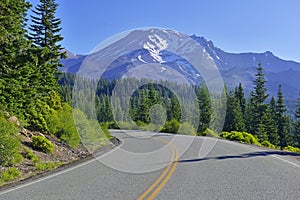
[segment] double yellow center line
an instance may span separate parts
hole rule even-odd
[[[176,146],[171,142],[165,139],[161,138],[154,138],[161,141],[162,141],[168,145],[169,145],[172,151],[172,158],[165,170],[163,172],[153,184],[137,199],[140,200],[144,200],[142,199],[152,200],[163,188],[169,180],[174,172],[177,166],[178,156],[178,152]]]

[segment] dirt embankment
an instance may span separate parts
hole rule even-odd
[[[121,143],[117,138],[112,138],[106,145],[102,147],[97,150],[92,154],[82,145],[75,149],[74,149],[63,143],[59,141],[59,139],[54,136],[44,135],[38,132],[32,132],[26,129],[22,129],[19,134],[22,142],[21,153],[23,157],[22,161],[14,166],[21,172],[20,176],[14,180],[6,183],[4,185],[0,186],[0,190],[4,190],[10,187],[13,187],[21,184],[56,172],[73,166],[90,159],[93,159],[93,155],[99,155],[104,153],[110,150]],[[54,151],[51,153],[46,153],[37,150],[32,147],[31,138],[35,135],[44,136],[50,141],[54,144]],[[29,158],[26,154],[26,149],[30,151],[35,155],[39,157],[37,162],[33,162],[33,159]],[[46,166],[50,166],[52,163],[52,167],[48,168],[46,167],[43,169],[37,167],[37,165],[42,163]],[[0,166],[0,175],[2,171],[8,169],[8,167]]]

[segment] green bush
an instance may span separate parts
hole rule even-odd
[[[6,170],[2,171],[0,178],[0,184],[4,182],[7,182],[15,179],[21,175],[21,173],[18,169],[14,167],[11,167]]]
[[[110,135],[109,129],[108,131],[109,125],[108,123],[101,123],[100,125],[102,130],[107,138],[109,139],[113,137]]]
[[[230,140],[241,141],[243,141],[244,143],[245,139],[242,133],[240,132],[232,131],[230,136],[229,137]]]
[[[105,134],[100,128],[99,122],[96,120],[91,120],[87,119],[87,116],[81,111],[75,108],[74,113],[74,118],[76,121],[76,126],[82,142],[87,149],[88,151],[92,152],[97,149],[107,144],[108,143],[108,139]]]
[[[48,134],[49,130],[46,119],[50,114],[51,110],[52,111],[54,110],[44,101],[38,99],[36,102],[35,106],[29,109],[28,108],[28,113],[25,114],[27,119],[28,120],[30,125],[29,128],[32,130],[38,130]]]
[[[230,132],[222,132],[220,135],[222,138],[231,140],[244,142],[250,144],[254,144],[259,146],[261,145],[258,141],[256,137],[249,133],[245,132],[242,132],[232,131]]]
[[[300,148],[297,148],[292,146],[288,146],[283,149],[291,152],[294,152],[300,154]]]
[[[119,129],[118,124],[117,125],[116,121],[112,121],[114,122],[104,122],[108,125],[108,129]]]
[[[166,121],[163,128],[161,132],[173,133],[177,133],[180,126],[180,122],[176,121],[178,120],[172,119],[170,121]]]
[[[29,127],[33,130],[38,130],[48,134],[52,134],[56,135],[59,139],[69,145],[70,147],[75,148],[80,144],[80,138],[77,132],[73,117],[72,107],[66,103],[62,103],[58,94],[52,91],[48,99],[45,101],[37,100],[36,106],[30,109],[26,116],[30,123]]]
[[[204,136],[209,136],[217,138],[220,138],[219,134],[215,132],[215,131],[208,128],[207,128],[204,133],[206,135]]]
[[[258,142],[258,138],[251,134],[246,132],[242,132],[244,136],[244,141],[245,143],[254,144],[260,146],[262,145]]]
[[[145,122],[138,120],[136,123],[137,126],[141,128],[142,127],[148,126],[147,125]]]
[[[58,93],[53,91],[51,91],[47,97],[46,99],[40,100],[42,99],[37,99],[34,105],[27,109],[26,117],[30,124],[29,128],[32,130],[36,130],[41,131],[44,133],[50,133],[49,121],[57,112],[58,111],[62,109],[61,99]]]
[[[260,143],[262,144],[261,145],[268,148],[275,149],[276,148],[275,145],[272,144],[268,141],[264,141]]]
[[[19,163],[22,162],[23,158],[22,154],[18,152],[14,154],[12,160],[11,159],[11,164],[14,165]]]
[[[62,165],[64,163],[60,162],[40,162],[42,163],[38,163],[35,165],[36,169],[36,170],[41,171],[50,170],[58,167]]]
[[[34,149],[44,151],[42,152],[49,153],[53,152],[54,148],[54,144],[47,139],[46,137],[42,136],[32,136],[32,145]]]
[[[161,131],[163,127],[156,124],[151,123],[143,127],[140,127],[141,130],[148,131],[153,131],[157,132]]]
[[[187,135],[191,135],[196,136],[197,134],[195,129],[190,123],[186,122],[182,123],[178,130],[179,135],[180,134]]]
[[[24,157],[30,159],[34,165],[35,164],[38,163],[40,160],[38,156],[39,155],[34,154],[34,152],[30,149],[27,147],[25,147],[23,148],[24,152]]]
[[[230,132],[224,132],[226,131],[222,132],[221,131],[220,137],[225,138],[223,139],[228,139],[230,134]]]
[[[133,122],[129,122],[119,121],[118,124],[121,129],[130,130],[134,130],[140,128]]]
[[[67,104],[66,103],[62,104],[59,110],[52,111],[47,119],[47,124],[49,128],[49,132],[55,135],[62,141],[69,145],[70,147],[75,148],[80,144],[80,138],[76,128],[73,116],[73,112],[71,107]]]
[[[16,134],[18,132],[18,128],[12,123],[7,120],[3,115],[3,113],[0,113],[0,165],[8,165],[15,164],[21,161],[22,159],[19,153],[20,149],[21,143]]]

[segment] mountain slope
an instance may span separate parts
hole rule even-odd
[[[161,69],[161,73],[167,73],[168,69],[163,66],[167,66],[183,75],[190,83],[198,83],[202,81],[201,76],[194,66],[180,55],[189,53],[194,50],[195,46],[191,40],[188,40],[186,35],[171,30],[149,29],[147,30],[138,30],[130,32],[128,35],[100,51],[88,56],[73,56],[62,61],[64,66],[61,70],[65,72],[76,73],[85,59],[87,58],[95,60],[107,55],[111,54],[116,56],[114,60],[110,64],[102,75],[104,78],[113,79],[117,79],[121,77],[130,70],[134,69],[138,66],[151,63],[162,65]],[[208,41],[203,37],[193,35],[188,37],[202,46],[204,54],[199,56],[207,56],[203,59],[207,64],[213,60],[220,72],[224,81],[230,88],[234,87],[240,82],[244,85],[247,94],[253,88],[252,82],[256,71],[255,69],[258,63],[261,63],[264,68],[268,82],[267,86],[271,95],[276,95],[279,82],[283,85],[283,88],[286,98],[296,98],[300,88],[298,81],[300,77],[300,63],[292,61],[287,61],[279,58],[269,51],[262,53],[228,53],[215,46],[212,41]],[[142,47],[128,52],[124,50],[124,47],[134,47],[134,45]],[[173,52],[169,50],[176,49]],[[103,68],[105,66],[98,66]]]

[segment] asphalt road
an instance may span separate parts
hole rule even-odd
[[[173,199],[226,199],[230,200],[253,199],[291,199],[296,200],[300,199],[300,156],[293,154],[278,152],[228,141],[211,138],[184,136],[175,137],[168,134],[156,134],[145,132],[133,131],[125,132],[114,131],[111,133],[121,139],[123,143],[113,150],[101,156],[71,168],[32,182],[0,192],[0,200],[63,200],[76,199],[80,200],[91,199],[95,200],[100,199]]]

